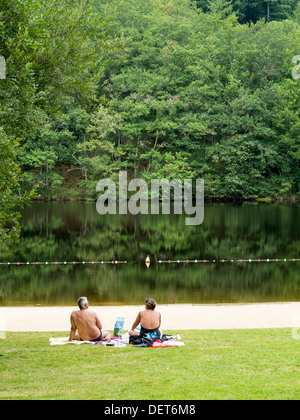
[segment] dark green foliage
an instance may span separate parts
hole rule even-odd
[[[30,194],[25,193],[23,194],[16,194],[15,191],[18,188],[21,177],[20,169],[16,161],[16,152],[18,144],[17,141],[14,141],[5,134],[4,130],[0,128],[0,192],[1,190],[0,199],[0,242],[14,242],[18,240],[20,229],[19,220],[20,216],[15,207],[21,207],[30,198]]]
[[[109,43],[105,27],[109,19],[106,14],[96,13],[92,1],[88,0],[79,3],[75,0],[46,0],[42,2],[35,0],[3,0],[0,5],[0,55],[5,57],[7,70],[5,80],[1,80],[0,99],[1,169],[1,195],[5,193],[7,180],[11,175],[13,165],[14,178],[9,190],[10,201],[6,199],[1,203],[0,214],[1,220],[0,235],[9,240],[17,240],[18,223],[14,205],[22,201],[20,170],[16,162],[17,141],[29,139],[21,153],[21,161],[25,168],[39,168],[41,174],[38,181],[45,185],[62,182],[56,174],[49,175],[49,169],[52,169],[65,153],[67,163],[72,151],[73,139],[67,128],[58,127],[55,121],[48,120],[55,117],[62,108],[66,95],[75,98],[81,105],[79,112],[83,112],[81,108],[87,107],[87,102],[96,102],[95,93],[99,78],[103,72],[103,52],[106,48],[113,52],[116,43]],[[39,186],[31,173],[25,173],[30,186]],[[5,157],[8,152],[8,157],[9,167],[5,167]],[[51,138],[50,131],[56,133],[56,138]],[[78,135],[78,129],[75,128],[74,136]],[[34,143],[33,138],[38,138],[38,142]],[[6,234],[8,228],[12,234]],[[48,194],[47,187],[44,193]]]
[[[212,0],[208,2],[184,0],[150,0],[146,2],[132,0],[90,1],[83,2],[60,0],[47,0],[41,3],[36,0],[26,2],[5,0],[0,5],[0,54],[7,59],[7,79],[0,81],[0,123],[9,139],[23,139],[17,155],[25,175],[20,186],[17,182],[11,193],[35,188],[41,198],[56,197],[65,180],[60,169],[63,165],[82,176],[78,187],[92,199],[96,198],[95,185],[103,177],[117,178],[118,171],[127,169],[129,177],[142,177],[146,180],[163,176],[171,178],[204,177],[207,198],[227,200],[251,200],[294,196],[299,194],[300,81],[292,78],[292,58],[300,54],[299,4],[294,0],[245,1]]]
[[[116,36],[126,35],[126,60],[116,66],[115,61],[108,65],[101,93],[107,100],[107,109],[122,121],[117,133],[110,132],[107,140],[123,153],[122,161],[134,176],[143,176],[146,180],[162,176],[184,178],[188,173],[181,170],[181,160],[187,159],[189,163],[189,173],[204,178],[206,186],[206,197],[226,199],[254,199],[262,197],[288,196],[299,193],[299,130],[299,84],[291,78],[291,60],[298,50],[299,26],[291,21],[265,23],[261,21],[251,26],[238,24],[235,16],[219,13],[230,8],[229,2],[209,2],[210,7],[216,13],[199,15],[190,7],[187,1],[160,2],[150,1],[147,6],[128,0],[119,15],[110,23],[111,32]],[[162,169],[173,160],[171,173]]]
[[[264,19],[266,23],[275,20],[283,20],[291,17],[298,6],[298,0],[234,0],[230,1],[224,0],[192,0],[193,3],[204,12],[210,12],[211,10],[210,3],[214,3],[218,7],[222,6],[228,7],[227,3],[231,3],[232,9],[237,15],[240,23],[256,23],[259,19]]]

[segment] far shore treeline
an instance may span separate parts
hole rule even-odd
[[[150,183],[151,179],[205,179],[205,199],[225,201],[267,201],[277,200],[298,201],[300,187],[300,65],[300,4],[298,0],[242,1],[213,0],[207,1],[183,0],[67,0],[2,0],[0,6],[0,56],[5,58],[6,74],[0,83],[0,241],[17,241],[20,234],[17,207],[31,199],[82,200],[97,200],[96,183],[103,178],[118,179],[119,171],[127,171],[128,179],[141,178]]]

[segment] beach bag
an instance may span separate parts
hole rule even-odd
[[[117,317],[116,322],[114,328],[114,337],[122,336],[123,334],[123,328],[125,320],[125,318],[123,317]]]

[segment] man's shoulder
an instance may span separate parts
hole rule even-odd
[[[91,310],[89,310],[88,313],[90,317],[97,317],[97,315],[95,311]]]

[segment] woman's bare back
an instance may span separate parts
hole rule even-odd
[[[160,313],[153,310],[149,310],[147,309],[139,313],[140,317],[140,323],[143,328],[148,329],[155,329],[160,327],[161,323],[161,315]]]

